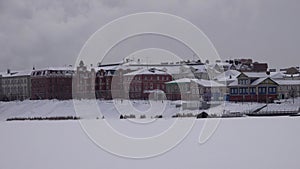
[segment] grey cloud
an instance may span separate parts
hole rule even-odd
[[[175,0],[165,1],[152,1],[130,0],[126,1],[118,0],[87,1],[81,0],[68,0],[64,1],[54,0],[43,0],[37,1],[33,0],[23,1],[11,0],[9,1],[0,1],[0,70],[4,70],[8,67],[12,69],[29,69],[34,65],[38,67],[51,66],[61,66],[65,64],[73,64],[81,48],[85,42],[97,29],[116,18],[136,12],[153,11],[170,13],[188,19],[205,32],[215,45],[222,58],[251,57],[255,60],[270,62],[271,67],[299,66],[298,45],[300,40],[299,33],[300,24],[297,18],[300,13],[299,7],[300,2],[295,0],[279,1],[281,0],[249,0],[241,1],[229,0],[219,1],[215,0],[205,1],[192,0],[184,1]]]

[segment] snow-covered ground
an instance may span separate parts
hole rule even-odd
[[[82,130],[78,121],[54,121],[0,122],[0,169],[54,169],[79,169],[86,168],[90,169],[109,168],[131,169],[138,168],[146,169],[163,168],[169,168],[180,169],[184,168],[195,169],[201,168],[218,169],[241,169],[266,168],[279,169],[283,168],[296,169],[300,168],[299,154],[300,156],[300,117],[277,117],[275,118],[246,118],[222,119],[220,124],[213,136],[204,144],[198,144],[198,137],[205,120],[197,120],[189,135],[177,146],[164,154],[155,157],[143,159],[134,159],[118,157],[103,150],[93,143]],[[155,122],[159,127],[164,128],[169,124],[165,121],[171,121],[175,119],[161,119]],[[129,131],[126,127],[124,120],[118,120],[115,124],[124,129]],[[130,132],[144,133],[148,131],[138,128]]]
[[[158,101],[154,101],[150,103],[147,101],[130,101],[126,100],[122,101],[119,100],[115,101],[85,100],[76,101],[76,104],[88,108],[95,103],[97,104],[102,114],[94,114],[94,118],[99,117],[100,119],[102,115],[106,118],[119,118],[120,114],[133,114],[137,116],[135,117],[140,117],[140,115],[144,115],[148,118],[154,117],[156,115],[162,114],[164,118],[168,118],[178,113],[191,113],[196,114],[203,111],[201,110],[182,110],[182,108],[177,108],[174,106],[181,101],[163,101],[165,102]],[[19,117],[45,117],[68,116],[80,116],[83,114],[76,114],[74,106],[73,100],[57,101],[59,100],[26,100],[24,101],[0,102],[0,121],[4,121],[8,118]],[[207,110],[202,110],[211,113],[215,113],[220,114],[226,112],[237,112],[246,113],[254,110],[266,104],[260,103],[241,103],[225,102],[223,107],[224,111],[212,111],[215,109]],[[280,104],[269,104],[261,111],[295,111],[299,110],[300,104],[300,98],[296,98],[294,104],[292,100],[288,100],[284,101]]]
[[[67,121],[4,121],[8,118],[17,117],[44,117],[67,116],[76,116],[72,100],[65,101],[49,100],[32,101],[0,102],[0,169],[17,169],[21,168],[28,169],[55,169],[110,168],[141,168],[145,169],[162,168],[196,168],[225,168],[250,168],[284,168],[295,169],[300,167],[299,157],[300,153],[300,117],[262,117],[256,118],[248,117],[219,119],[220,123],[212,136],[203,144],[199,144],[199,136],[205,124],[216,119],[196,119],[188,118],[180,119],[168,118],[177,113],[198,113],[203,110],[183,110],[174,106],[179,102],[156,101],[150,104],[146,101],[116,101],[117,109],[113,101],[96,101],[106,119],[84,119],[87,121],[99,123],[108,122],[115,130],[129,137],[146,138],[159,134],[167,130],[177,120],[195,122],[191,131],[182,142],[166,153],[151,158],[139,159],[124,158],[112,154],[98,147],[81,127],[80,122],[75,120]],[[260,103],[231,103],[227,102],[224,107],[225,111],[234,112],[246,112],[265,105]],[[267,109],[293,110],[299,108],[300,102],[299,98],[293,102],[288,100],[280,104],[269,104]],[[119,113],[124,114],[146,114],[148,119],[119,120]],[[86,108],[90,108],[94,100],[82,100],[76,103]],[[158,114],[163,114],[164,119],[152,119],[148,118]],[[215,113],[213,107],[210,112]]]

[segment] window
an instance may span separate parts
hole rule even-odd
[[[256,94],[256,88],[252,87],[250,89],[250,94]]]
[[[242,87],[244,88],[240,88],[239,90],[239,94],[248,94],[248,88]]]
[[[234,94],[234,89],[232,87],[230,90],[230,94]]]
[[[231,88],[230,91],[231,94],[238,94],[238,89],[236,88]]]
[[[248,79],[240,79],[239,82],[239,84],[243,85],[247,85],[248,83]]]
[[[269,87],[268,89],[268,93],[275,94],[276,92],[276,87]]]
[[[258,89],[258,93],[261,94],[266,94],[266,87],[259,87]]]
[[[242,93],[247,94],[248,94],[248,88],[244,88],[244,92]]]

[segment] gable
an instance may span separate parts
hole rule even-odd
[[[260,85],[278,85],[276,82],[269,78],[266,78],[266,79],[259,83],[257,84]]]
[[[248,78],[248,76],[241,72],[241,74],[237,76],[238,79],[242,78],[240,79],[244,78]]]

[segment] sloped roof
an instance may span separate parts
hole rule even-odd
[[[5,72],[0,73],[1,76],[2,74],[2,77],[11,77],[26,76],[30,76],[32,71],[33,70],[25,70],[23,71],[11,71],[11,73],[7,74],[9,73]]]
[[[252,82],[250,85],[257,85],[263,82],[264,80],[269,79],[275,83],[278,84],[277,81],[276,81],[273,79],[269,77],[261,77],[263,78],[259,78]],[[239,85],[238,82],[238,80],[237,80],[233,81],[233,82],[228,85],[230,86],[235,86]],[[242,84],[241,86],[243,86]]]
[[[237,86],[238,84],[238,80],[237,79],[235,80],[228,85],[229,86]]]
[[[168,73],[162,70],[156,69],[157,68],[152,68],[146,69],[145,68],[135,71],[125,74],[123,75],[126,76],[141,75],[168,75]]]
[[[145,90],[142,92],[147,93],[164,93],[164,91],[159,89],[155,89],[153,90]]]
[[[214,66],[218,65],[219,66],[226,66],[231,67],[229,66],[233,65],[227,62],[217,62],[219,63],[215,63]]]
[[[37,71],[52,70],[75,70],[75,68],[73,67],[48,67],[44,68],[39,68],[31,71]]]
[[[236,78],[242,73],[236,70],[228,70],[224,72],[214,78],[215,80],[220,81],[229,81],[236,80]]]
[[[285,77],[283,76],[285,76],[283,72],[270,72],[270,77],[274,79],[281,79]]]
[[[182,78],[180,79],[175,80],[168,82],[166,82],[166,84],[179,83],[189,83],[193,80],[189,78]]]
[[[264,78],[260,78],[252,82],[251,85],[257,85],[261,83],[267,79],[269,78],[267,77],[262,77]]]
[[[207,66],[205,65],[194,65],[190,66],[192,67],[197,70],[194,72],[199,72],[206,73],[207,71]]]
[[[205,87],[225,87],[225,85],[217,82],[216,81],[201,79],[194,79],[191,81],[193,81],[198,84]]]
[[[273,80],[280,85],[300,85],[300,80]]]
[[[248,77],[253,78],[257,78],[265,77],[269,76],[265,73],[267,72],[242,72],[242,74],[246,75]]]

